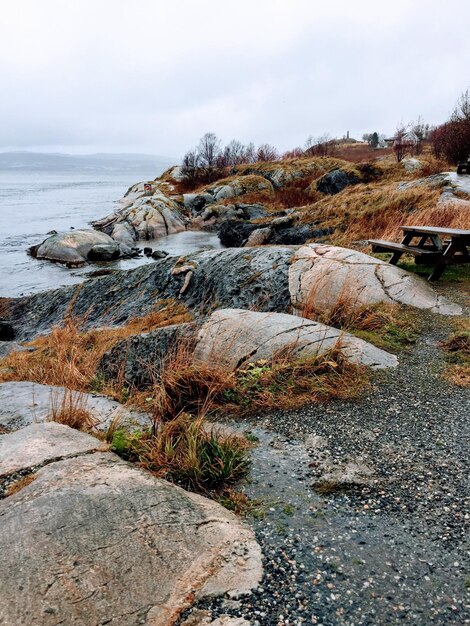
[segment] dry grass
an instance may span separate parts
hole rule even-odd
[[[132,335],[153,330],[169,325],[190,321],[191,317],[182,304],[169,301],[161,301],[155,310],[144,317],[136,318],[124,326],[82,332],[83,321],[70,316],[61,326],[55,327],[49,335],[37,339],[28,344],[34,348],[34,352],[15,352],[0,360],[4,372],[0,376],[0,382],[12,380],[28,380],[44,384],[61,386],[81,391],[86,391],[92,388],[98,365],[104,353],[119,341]]]
[[[317,292],[313,288],[301,311],[302,317],[314,320],[355,335],[382,349],[394,352],[399,351],[416,341],[418,334],[418,314],[414,309],[396,304],[380,303],[369,305],[363,305],[346,285],[340,292],[331,306],[317,306]]]
[[[154,433],[149,432],[129,434],[122,430],[115,431],[112,441],[112,449],[125,458],[134,462],[159,477],[173,481],[188,489],[208,494],[225,490],[245,475],[249,466],[248,451],[251,446],[247,439],[239,435],[222,432],[220,428],[207,425],[203,417],[195,418],[185,412],[171,420],[159,423]]]
[[[457,325],[456,331],[449,336],[449,338],[441,343],[441,347],[446,353],[446,366],[443,373],[443,377],[451,383],[461,387],[470,388],[470,321],[468,320],[461,320]]]
[[[11,484],[6,488],[4,493],[4,497],[8,497],[13,495],[17,493],[30,484],[36,479],[36,474],[30,473],[17,480]]]
[[[87,407],[87,396],[81,392],[77,392],[66,389],[64,393],[60,392],[52,396],[51,401],[51,407],[49,417],[50,420],[80,431],[91,432],[97,427],[97,421]]]

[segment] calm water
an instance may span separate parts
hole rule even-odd
[[[98,265],[89,265],[79,269],[68,269],[61,265],[45,261],[39,261],[28,256],[25,252],[30,246],[42,242],[50,230],[67,231],[72,226],[76,228],[88,227],[89,222],[113,212],[114,202],[120,198],[133,183],[154,178],[156,173],[152,171],[135,173],[124,172],[79,174],[75,173],[0,172],[0,296],[18,296],[80,282]],[[215,234],[187,231],[144,244],[156,249],[163,249],[172,254],[181,254],[196,250],[221,247]],[[127,269],[152,261],[142,258],[102,264],[98,266],[120,269]]]

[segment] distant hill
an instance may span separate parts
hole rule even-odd
[[[0,153],[0,171],[19,171],[23,170],[34,171],[73,171],[77,172],[100,171],[106,172],[123,171],[136,172],[153,168],[157,171],[161,171],[177,163],[178,159],[158,155],[136,154],[112,154],[102,153],[86,155],[73,155],[57,153],[40,153],[21,151]]]

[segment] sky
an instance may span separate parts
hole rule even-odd
[[[126,152],[157,154],[178,158],[197,143],[203,132],[215,132],[225,143],[234,138],[244,142],[271,143],[282,151],[304,144],[309,135],[349,136],[360,138],[365,131],[392,134],[399,123],[408,123],[421,115],[427,123],[436,124],[446,120],[460,94],[470,87],[470,2],[466,0],[395,0],[391,1],[341,0],[319,2],[315,0],[54,0],[1,0],[0,39],[0,150],[29,150],[77,153]]]

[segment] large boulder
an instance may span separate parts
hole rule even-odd
[[[10,382],[0,383],[0,425],[8,430],[14,430],[25,427],[33,423],[49,422],[54,408],[60,408],[63,404],[67,405],[71,399],[74,404],[87,410],[95,421],[98,429],[105,430],[111,422],[118,420],[122,422],[145,426],[149,425],[149,419],[147,415],[126,409],[118,402],[105,397],[79,392],[72,392],[64,387],[45,385],[28,381]]]
[[[321,177],[316,183],[316,188],[319,192],[330,195],[337,194],[348,186],[356,184],[361,181],[355,172],[346,171],[340,168],[337,168]]]
[[[173,485],[121,460],[112,453],[94,451],[103,444],[93,437],[55,425],[36,425],[17,433],[0,436],[0,462],[7,471],[5,496],[0,502],[0,589],[0,624],[33,626],[101,624],[172,626],[183,610],[206,597],[228,595],[233,598],[246,593],[259,584],[262,573],[260,550],[251,531],[236,517],[218,504]]]
[[[289,286],[294,310],[301,316],[305,311],[318,310],[322,311],[332,309],[343,299],[352,307],[375,304],[380,302],[404,304],[448,315],[460,315],[462,311],[460,307],[439,296],[428,284],[419,277],[395,266],[360,252],[339,247],[320,244],[308,244],[297,250],[293,256],[289,271]]]
[[[283,216],[263,223],[243,222],[231,219],[227,220],[219,227],[218,234],[221,244],[227,247],[237,247],[261,245],[300,245],[305,243],[309,240],[327,236],[334,229],[328,228],[318,228],[314,225],[296,223],[292,216]]]
[[[36,258],[65,263],[70,266],[80,266],[90,261],[118,259],[122,252],[121,246],[109,236],[103,233],[88,229],[83,229],[63,233],[59,233],[52,235],[46,239],[40,244],[30,248],[31,255]]]
[[[275,313],[264,313],[235,309],[222,309],[213,313],[200,329],[194,354],[195,362],[219,367],[228,370],[234,370],[247,362],[262,359],[269,359],[286,349],[293,358],[312,357],[326,353],[336,347],[341,347],[342,352],[350,362],[378,368],[395,367],[398,362],[396,357],[356,337],[325,325],[291,315]]]
[[[269,194],[273,193],[273,186],[271,182],[264,177],[251,174],[253,175],[235,176],[220,180],[204,188],[203,192],[212,196],[213,202],[217,202],[251,193],[256,193],[263,192]]]

